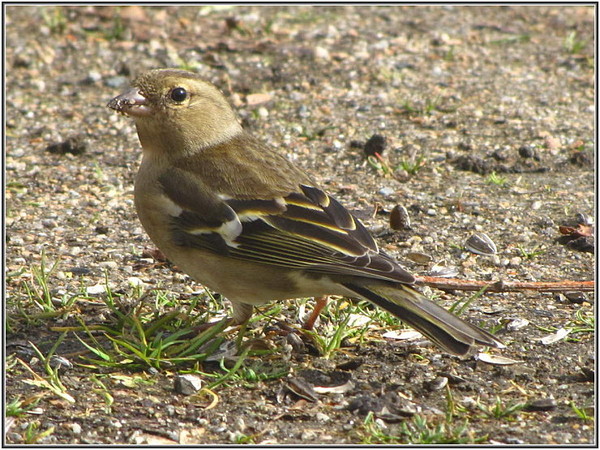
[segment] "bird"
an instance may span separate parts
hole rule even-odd
[[[443,350],[453,355],[467,355],[476,345],[502,348],[504,343],[492,334],[456,316],[414,289],[415,277],[379,247],[367,228],[337,200],[318,185],[312,177],[284,156],[274,147],[258,139],[242,127],[239,117],[218,88],[194,72],[170,67],[143,72],[131,84],[131,88],[108,102],[109,108],[133,119],[142,149],[142,159],[134,184],[134,203],[140,222],[152,241],[167,258],[196,281],[227,298],[232,303],[232,321],[242,325],[252,316],[254,306],[272,301],[332,295],[365,300],[387,311],[423,334]]]

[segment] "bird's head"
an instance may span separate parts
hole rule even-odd
[[[221,92],[212,84],[201,79],[199,75],[185,70],[165,69],[156,69],[142,74],[133,82],[130,90],[112,99],[107,106],[134,119],[140,140],[145,151],[154,151],[160,146],[163,152],[167,146],[169,152],[184,152],[197,151],[203,148],[223,142],[241,132],[241,127],[235,113]]]

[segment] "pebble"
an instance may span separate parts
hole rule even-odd
[[[6,168],[8,170],[20,172],[24,172],[27,168],[27,164],[24,162],[10,161],[12,162],[7,163]]]
[[[185,374],[181,375],[176,375],[174,382],[174,389],[177,393],[188,396],[197,393],[201,389],[202,385],[202,379],[196,375],[190,374]]]
[[[581,304],[585,302],[589,302],[588,298],[586,296],[583,292],[566,292],[564,295],[569,302],[576,304]]]
[[[369,49],[374,50],[387,50],[389,47],[389,41],[385,40],[381,40],[369,46]]]
[[[86,287],[86,293],[90,295],[99,294],[106,292],[106,285],[104,284],[97,284],[93,286]]]
[[[539,399],[533,400],[527,404],[524,410],[529,412],[538,411],[550,411],[556,409],[558,405],[555,399],[551,398],[543,398]]]
[[[11,237],[9,240],[10,244],[16,246],[21,246],[25,244],[24,240],[20,237]]]
[[[57,226],[57,222],[55,220],[51,219],[44,219],[41,221],[43,226],[50,229],[54,228]]]
[[[449,379],[446,377],[437,377],[437,378],[427,383],[426,383],[429,390],[432,391],[437,391],[442,389],[445,388],[448,383]]]
[[[107,78],[104,82],[105,86],[116,89],[128,85],[129,81],[130,80],[126,77],[122,76],[115,76]]]
[[[94,71],[90,71],[87,76],[84,80],[84,83],[94,83],[99,81],[102,79],[102,75],[98,72]]]
[[[384,152],[387,145],[387,140],[383,135],[377,134],[373,134],[364,145],[364,152],[366,156],[373,156],[376,154],[383,155]]]
[[[319,412],[317,413],[316,413],[315,417],[318,422],[328,422],[332,419],[327,415],[323,413]]]
[[[301,118],[306,118],[310,116],[310,111],[306,105],[300,105],[296,110],[296,114]]]
[[[379,190],[379,193],[384,196],[390,196],[394,194],[396,190],[390,187],[384,187]]]
[[[519,155],[523,158],[533,158],[535,154],[535,153],[534,149],[529,146],[525,145],[523,145],[518,149]]]
[[[310,430],[305,430],[307,431],[302,432],[300,436],[300,440],[303,441],[311,440],[315,438],[316,438],[316,434],[314,431]]]
[[[510,267],[516,267],[520,266],[522,262],[522,258],[517,256],[510,259],[508,265]]]
[[[316,46],[313,50],[313,57],[316,59],[324,60],[328,60],[330,59],[330,55],[329,51],[325,48],[320,46]]]

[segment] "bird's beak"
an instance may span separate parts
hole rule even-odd
[[[133,88],[128,91],[112,99],[107,105],[110,108],[120,113],[134,117],[146,117],[152,114],[152,109],[148,103],[147,99],[141,94],[138,88]]]

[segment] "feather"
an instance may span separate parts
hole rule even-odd
[[[412,288],[403,285],[391,286],[360,286],[355,283],[343,283],[346,287],[363,298],[386,310],[425,335],[441,348],[450,353],[460,355],[466,355],[475,343],[495,347],[503,347],[502,342],[491,334],[459,318],[425,297]]]

